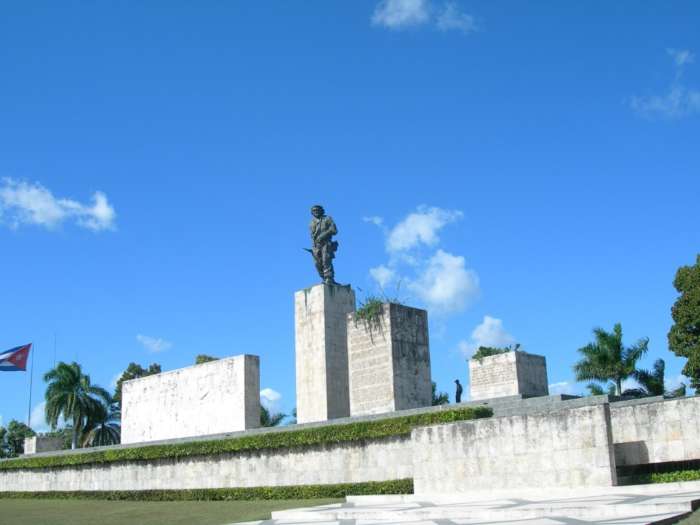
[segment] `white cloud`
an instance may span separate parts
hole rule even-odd
[[[453,2],[449,2],[440,10],[436,17],[436,27],[442,31],[457,30],[467,33],[473,32],[477,30],[476,21],[474,17],[461,11],[457,4]]]
[[[461,352],[468,358],[472,356],[480,346],[493,347],[503,347],[511,345],[516,342],[515,338],[504,329],[502,320],[500,319],[485,315],[482,322],[474,328],[468,340],[459,341],[458,346]]]
[[[685,66],[694,62],[694,54],[687,50],[668,49],[667,52],[672,59],[676,70],[674,79],[666,92],[660,95],[632,96],[629,102],[631,108],[641,115],[650,118],[659,117],[673,119],[681,118],[700,112],[700,90],[687,87],[682,81]]]
[[[53,229],[71,219],[79,226],[95,231],[114,229],[115,225],[116,213],[114,209],[109,203],[105,194],[98,191],[93,194],[91,204],[83,204],[74,200],[63,198],[57,198],[46,188],[38,183],[30,183],[9,178],[4,178],[0,190],[0,215],[13,229],[25,224],[42,226],[48,229]]]
[[[376,281],[380,288],[384,289],[389,283],[393,281],[396,275],[396,272],[384,265],[380,265],[369,270],[369,271],[372,278]]]
[[[271,412],[277,412],[279,409],[279,403],[282,397],[280,393],[270,388],[265,388],[260,391],[260,400],[261,404]]]
[[[371,19],[373,24],[383,26],[392,29],[398,29],[425,24],[429,22],[430,18],[430,8],[428,0],[382,0],[376,7]]]
[[[136,340],[147,350],[152,353],[157,353],[165,351],[172,347],[172,343],[168,341],[161,338],[157,338],[145,335],[139,334],[136,336]]]
[[[419,206],[416,212],[411,213],[390,231],[387,239],[386,248],[389,253],[407,251],[421,244],[428,246],[435,246],[439,241],[438,232],[445,226],[460,219],[463,215],[461,211],[453,210],[447,210],[436,207]]]
[[[382,26],[393,30],[397,30],[426,25],[433,25],[441,31],[458,30],[469,34],[477,29],[474,17],[463,12],[455,1],[449,1],[445,3],[436,3],[431,0],[381,0],[376,7],[371,18],[372,24]]]
[[[479,280],[477,275],[473,270],[466,268],[465,257],[453,255],[440,249],[428,260],[427,265],[417,280],[409,281],[408,286],[415,294],[429,306],[440,312],[448,312],[459,311],[479,295]]]
[[[666,51],[672,58],[676,66],[681,67],[687,64],[693,63],[695,56],[691,51],[687,50],[679,50],[670,48]]]
[[[30,422],[29,426],[36,432],[48,432],[50,429],[46,421],[45,414],[46,402],[44,401],[35,406],[32,410],[30,416]]]
[[[381,227],[383,224],[384,219],[380,216],[366,216],[368,217],[363,217],[363,221],[369,223],[373,224],[376,226]]]
[[[573,394],[574,385],[567,381],[560,381],[562,382],[557,382],[548,385],[550,395],[562,394],[566,394],[571,395]]]

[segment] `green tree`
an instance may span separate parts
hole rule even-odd
[[[92,414],[88,418],[82,441],[82,446],[103,446],[116,444],[120,444],[121,422],[120,409],[113,399],[109,399],[104,403]]]
[[[611,383],[607,385],[607,391],[601,386],[595,383],[590,383],[586,386],[590,393],[590,395],[594,396],[605,395],[614,396],[616,388],[614,384]]]
[[[671,328],[668,335],[669,347],[673,353],[678,356],[688,358],[683,370],[683,374],[690,379],[690,386],[700,391],[700,253],[694,266],[684,266],[678,269],[673,284],[680,295],[673,306],[671,311],[674,324]]]
[[[626,379],[633,376],[636,370],[636,365],[639,360],[648,350],[648,338],[641,339],[635,344],[629,347],[624,346],[622,340],[622,328],[618,322],[614,327],[612,332],[608,332],[601,328],[595,328],[593,332],[595,341],[577,350],[582,354],[583,358],[573,366],[577,381],[596,381],[603,382],[612,381],[615,386],[616,395],[622,395],[622,382]]]
[[[635,371],[634,376],[641,388],[634,390],[640,392],[642,396],[655,396],[678,397],[682,397],[686,395],[686,385],[682,383],[679,387],[671,391],[666,390],[665,379],[665,361],[662,359],[657,359],[654,363],[652,371],[644,370],[639,370]],[[626,390],[624,394],[629,393]]]
[[[111,400],[109,393],[101,387],[92,384],[89,376],[83,373],[81,366],[75,362],[70,364],[59,362],[56,367],[45,374],[44,379],[48,384],[45,395],[46,405],[46,419],[51,428],[56,429],[60,417],[70,423],[73,429],[71,443],[73,449],[78,447],[80,434],[85,430],[88,420],[96,415],[101,408]]]
[[[449,395],[444,392],[437,392],[437,386],[434,380],[431,384],[431,389],[432,405],[434,406],[441,405],[449,403]]]
[[[285,417],[288,417],[282,413],[271,413],[265,406],[261,405],[260,419],[260,423],[261,427],[272,427],[279,426]]]
[[[37,435],[32,429],[25,424],[12,419],[6,428],[0,426],[0,457],[15,457],[24,452],[24,439]]]
[[[204,354],[198,354],[195,359],[195,363],[196,365],[201,364],[208,362],[219,360],[219,358],[211,356]]]
[[[153,363],[149,365],[148,369],[145,369],[138,364],[131,362],[117,381],[113,399],[120,411],[121,407],[122,386],[123,382],[134,379],[161,373],[161,364]]]

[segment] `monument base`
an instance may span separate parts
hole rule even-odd
[[[297,423],[316,422],[349,416],[347,341],[346,315],[355,310],[355,293],[349,286],[320,284],[295,292],[295,326]]]
[[[382,312],[374,319],[356,319],[354,313],[347,316],[350,401],[350,412],[352,416],[375,414],[422,407],[431,405],[431,378],[427,315],[426,311],[388,302],[382,306]]]
[[[469,361],[470,385],[470,400],[478,400],[520,395],[524,397],[548,396],[548,385],[546,365],[546,360],[544,356],[530,354],[520,351],[512,351]]]

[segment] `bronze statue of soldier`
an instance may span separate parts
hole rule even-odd
[[[311,213],[313,217],[310,224],[310,231],[312,242],[312,248],[307,250],[312,254],[317,272],[325,284],[332,285],[337,284],[334,279],[334,273],[333,260],[338,247],[338,242],[333,240],[332,237],[337,234],[337,228],[333,220],[330,216],[326,215],[323,206],[316,205],[311,208]]]

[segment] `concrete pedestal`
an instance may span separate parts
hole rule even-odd
[[[297,423],[314,422],[349,416],[347,337],[346,315],[355,310],[355,292],[348,286],[321,284],[295,292],[295,327]]]
[[[431,380],[427,311],[396,304],[384,304],[381,316],[374,320],[356,320],[353,313],[347,316],[350,401],[350,414],[355,416],[381,413],[427,406],[431,406]]]
[[[518,351],[513,351],[478,359],[469,360],[470,386],[470,400],[477,400],[519,395],[526,397],[548,396],[548,383],[545,357]]]
[[[260,427],[259,368],[259,357],[252,355],[239,355],[124,382],[122,388],[122,427],[121,444],[225,433]]]
[[[24,455],[29,455],[38,453],[63,450],[64,446],[64,437],[34,436],[32,437],[28,437],[24,439]]]

